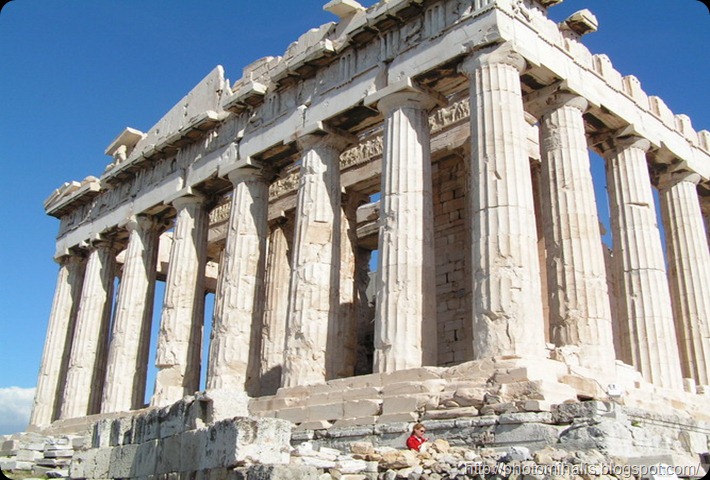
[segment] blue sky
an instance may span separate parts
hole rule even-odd
[[[63,182],[101,174],[109,160],[102,151],[127,126],[146,131],[217,64],[223,65],[230,81],[240,78],[242,67],[263,56],[281,54],[302,32],[336,18],[321,9],[326,0],[169,0],[13,0],[0,11],[0,158],[2,162],[4,196],[0,206],[3,234],[0,238],[0,349],[7,360],[0,370],[0,434],[22,428],[26,395],[22,389],[34,388],[58,269],[52,259],[58,221],[44,214],[42,203]],[[710,15],[700,0],[567,0],[549,11],[555,20],[561,20],[574,11],[587,7],[599,18],[599,31],[584,38],[592,53],[607,53],[620,73],[638,76],[646,93],[660,96],[674,112],[690,115],[696,130],[710,129],[710,103],[706,92],[710,81]]]

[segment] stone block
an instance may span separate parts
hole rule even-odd
[[[377,387],[364,387],[351,390],[347,390],[343,392],[342,397],[344,401],[351,400],[377,399],[380,398],[381,389]]]
[[[237,392],[224,389],[217,389],[215,390],[208,390],[205,394],[204,398],[208,401],[208,412],[209,423],[217,422],[221,420],[233,418],[239,416],[249,416],[248,408],[249,402],[249,398],[245,392]]]
[[[120,417],[111,421],[111,429],[109,441],[109,445],[114,446],[134,443],[133,442],[134,418],[129,416],[130,417]]]
[[[317,405],[307,407],[306,417],[308,421],[312,421],[325,420],[332,421],[344,418],[343,403],[336,403],[321,405]]]
[[[290,408],[287,408],[277,411],[276,418],[289,421],[295,423],[300,423],[305,421],[308,419],[307,416],[308,410],[304,407],[294,407]]]
[[[427,395],[411,395],[407,396],[391,397],[384,398],[382,405],[382,415],[411,412],[417,412],[427,406],[436,407],[438,404],[438,397],[430,397]],[[437,400],[433,403],[434,398]]]
[[[206,451],[208,438],[208,429],[197,429],[184,432],[179,435],[180,453],[180,460],[179,471],[184,472],[198,471],[203,462],[203,457]]]
[[[251,466],[237,469],[234,473],[234,480],[319,480],[321,473],[317,468],[303,465],[253,465]]]
[[[384,414],[379,416],[376,422],[378,424],[385,424],[407,422],[415,422],[419,421],[419,414],[412,412],[408,413],[398,413]]]
[[[441,410],[427,410],[422,417],[423,420],[435,420],[452,419],[464,417],[474,417],[478,416],[479,412],[475,407],[461,407],[459,408],[453,408]]]
[[[133,466],[135,462],[137,453],[139,446],[134,444],[135,445],[129,445],[119,446],[112,449],[111,453],[109,469],[109,478],[128,478],[132,476],[133,470]]]
[[[140,444],[160,438],[160,411],[157,409],[151,409],[143,414],[139,415],[134,418],[134,443]]]
[[[525,423],[523,424],[508,424],[496,426],[494,432],[495,444],[499,446],[524,446],[530,448],[542,448],[548,445],[557,443],[560,433],[560,428],[555,426],[535,423]]]
[[[587,378],[575,375],[563,375],[559,378],[561,383],[568,385],[574,389],[579,397],[593,398],[596,399],[606,398],[607,396],[605,391],[598,382],[591,378]]]
[[[346,401],[343,405],[343,418],[354,418],[371,416],[375,416],[381,414],[382,404],[382,400],[356,400]]]
[[[15,456],[15,460],[19,461],[34,462],[39,459],[44,457],[41,452],[34,450],[20,449]]]
[[[416,381],[394,383],[384,385],[381,391],[383,396],[393,396],[413,394],[419,394],[438,393],[442,391],[446,385],[446,381],[442,379],[436,379],[432,380]]]
[[[537,423],[542,423],[549,424],[553,423],[553,417],[551,413],[545,412],[536,413],[526,412],[522,412],[518,413],[505,413],[500,415],[497,422],[502,425],[507,424]]]
[[[98,448],[109,447],[110,445],[113,419],[102,419],[93,424],[92,429],[92,448]]]
[[[132,477],[146,477],[155,475],[157,464],[158,449],[159,439],[155,439],[140,444],[136,450],[132,473]]]
[[[372,425],[376,423],[378,416],[363,416],[365,417],[351,418],[347,418],[338,420],[334,422],[333,427],[340,428],[352,427],[357,426],[368,425]]]
[[[188,403],[182,400],[171,405],[158,410],[159,421],[160,423],[159,434],[159,438],[165,438],[182,433],[185,428],[185,417],[188,410]]]
[[[74,449],[56,449],[54,450],[49,450],[43,453],[44,458],[71,458],[74,454]],[[41,452],[34,452],[36,453],[42,456]]]
[[[184,416],[184,431],[188,431],[205,427],[208,421],[209,409],[209,401],[203,398],[197,398],[188,404]]]
[[[410,369],[402,370],[389,373],[382,374],[382,384],[384,385],[403,382],[419,382],[427,380],[434,380],[442,378],[442,374],[446,369],[442,367],[422,367]]]
[[[462,407],[475,407],[479,408],[483,405],[485,396],[489,389],[482,387],[458,387],[453,394],[452,400]]]
[[[611,404],[599,401],[587,401],[583,402],[565,403],[553,406],[552,412],[554,424],[567,424],[571,423],[575,420],[591,419],[596,416],[605,415],[611,413],[614,408]]]
[[[326,420],[319,420],[315,421],[307,421],[300,424],[294,428],[295,431],[312,430],[310,431],[317,430],[324,430],[330,428],[333,424]]]
[[[164,474],[181,471],[181,460],[182,448],[181,444],[183,436],[179,434],[165,438],[164,438],[159,442],[158,447],[156,466],[156,475]]]

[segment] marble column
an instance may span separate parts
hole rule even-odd
[[[226,243],[219,271],[218,290],[215,297],[215,304],[207,373],[207,389],[231,389],[237,392],[255,395],[258,383],[259,367],[258,363],[263,297],[263,289],[268,223],[269,179],[260,168],[245,167],[234,170],[228,176],[233,185],[230,215]]]
[[[126,224],[129,237],[117,299],[107,365],[107,372],[101,411],[105,413],[135,410],[143,407],[145,395],[155,288],[159,233],[155,219],[148,216],[140,215],[130,219]]]
[[[268,259],[265,284],[265,302],[263,324],[261,334],[261,356],[260,367],[261,395],[274,395],[281,384],[289,297],[289,285],[291,274],[291,250],[288,239],[292,236],[292,230],[286,222],[282,221],[275,225],[269,237],[268,248]]]
[[[460,70],[469,77],[471,110],[471,165],[470,170],[472,229],[473,340],[474,359],[480,359],[503,355],[544,356],[544,324],[541,296],[540,268],[537,253],[537,237],[530,169],[526,142],[527,138],[519,75],[526,63],[507,43],[477,53],[464,62]]]
[[[204,319],[204,302],[205,292],[204,283],[206,256],[208,221],[208,214],[205,207],[206,198],[196,195],[187,195],[172,201],[177,214],[174,228],[157,345],[156,364],[157,369],[155,391],[151,401],[151,406],[165,406],[197,391],[200,385],[200,374],[202,331]]]
[[[587,107],[587,101],[581,97],[559,91],[543,100],[544,104],[539,106],[540,122],[541,178],[544,233],[546,249],[551,341],[559,347],[572,346],[580,347],[574,354],[582,366],[603,372],[614,372],[615,356],[608,287],[592,178],[582,115]]]
[[[92,414],[99,413],[106,370],[106,362],[116,266],[116,250],[110,241],[99,241],[93,244],[88,257],[69,361],[61,411],[60,419],[76,418]]]
[[[433,229],[432,182],[428,113],[435,105],[435,100],[427,94],[411,89],[392,93],[382,98],[377,106],[384,116],[383,152],[382,163],[379,238],[378,242],[379,258],[377,276],[378,284],[374,336],[374,372],[386,372],[437,364],[436,292]]]
[[[614,139],[610,147],[603,152],[607,165],[607,186],[609,190],[613,240],[613,267],[619,283],[617,302],[621,352],[617,352],[623,361],[636,367],[646,380],[662,387],[682,389],[682,379],[669,290],[662,247],[645,153],[651,145],[647,140],[632,136]]]
[[[340,253],[339,302],[337,320],[329,331],[329,345],[337,345],[337,347],[329,349],[327,357],[330,363],[328,371],[332,372],[331,378],[346,378],[354,375],[357,352],[357,321],[355,307],[356,290],[355,279],[356,250],[357,246],[356,220],[357,198],[350,195],[344,195],[342,203],[340,229]]]
[[[323,135],[311,134],[298,139],[303,152],[295,218],[296,218],[293,246],[293,260],[289,299],[289,308],[282,380],[282,386],[288,387],[321,383],[330,377],[326,357],[328,348],[337,348],[337,345],[328,345],[328,330],[337,319],[339,303],[339,289],[341,200],[339,156],[348,142],[336,134]]]
[[[696,187],[700,179],[698,174],[685,172],[662,175],[659,185],[662,215],[666,234],[666,245],[669,268],[669,281],[683,377],[692,379],[699,385],[710,385],[710,257]]]
[[[29,424],[35,427],[46,427],[58,418],[64,390],[72,340],[74,334],[76,318],[82,290],[86,261],[81,255],[71,254],[62,257],[57,261],[60,264],[52,307],[50,314],[32,411]]]
[[[707,240],[708,245],[710,246],[710,195],[706,195],[701,197],[700,198],[701,211],[702,213]]]

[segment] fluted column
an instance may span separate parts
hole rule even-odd
[[[70,353],[82,288],[86,261],[82,256],[73,254],[61,257],[58,261],[60,265],[51,312],[50,314],[32,411],[29,424],[36,427],[46,427],[59,416],[65,383]]]
[[[604,372],[614,371],[615,358],[608,287],[592,178],[582,115],[587,107],[587,101],[581,97],[565,93],[557,93],[542,100],[544,104],[536,106],[540,115],[540,137],[544,234],[547,254],[546,261],[550,310],[551,341],[558,346],[574,345],[580,348],[576,354],[582,366]]]
[[[356,228],[356,213],[357,205],[355,199],[347,194],[343,199],[341,212],[340,235],[341,247],[339,287],[339,303],[337,320],[333,328],[329,329],[329,345],[337,345],[337,347],[329,348],[327,357],[330,364],[327,371],[332,372],[332,378],[343,378],[353,376],[356,362],[357,348],[357,320],[355,314],[355,300],[356,296],[355,271],[357,239]]]
[[[704,222],[704,224],[707,240],[708,245],[710,246],[710,196],[704,196],[700,198],[701,210]]]
[[[142,215],[129,219],[126,225],[129,237],[117,299],[108,358],[106,381],[101,411],[105,413],[140,409],[144,405],[155,288],[159,233],[157,224],[152,217]]]
[[[116,265],[116,251],[112,242],[100,241],[92,245],[87,262],[68,368],[60,416],[61,419],[81,417],[90,414],[99,413],[106,370],[106,361]]]
[[[460,70],[469,76],[471,111],[471,166],[470,170],[472,229],[473,337],[475,359],[504,355],[544,355],[544,325],[541,297],[540,269],[537,254],[537,239],[530,169],[526,144],[526,128],[519,75],[526,63],[507,43],[478,53],[464,62]]]
[[[259,365],[254,361],[255,354],[258,361],[263,299],[263,287],[268,229],[267,216],[268,212],[269,184],[268,177],[258,168],[245,167],[234,170],[228,176],[233,185],[230,216],[225,248],[219,272],[218,290],[215,297],[215,304],[207,373],[207,389],[232,389],[237,392],[248,392],[253,395],[258,384]]]
[[[384,116],[384,128],[380,208],[378,283],[374,336],[374,372],[388,372],[425,365],[436,365],[437,357],[436,293],[434,251],[430,133],[427,113],[436,104],[431,97],[419,91],[400,91],[386,96],[379,101],[378,108]]]
[[[696,187],[700,179],[698,174],[686,172],[663,175],[659,185],[663,222],[665,226],[669,270],[668,274],[683,377],[692,379],[699,385],[710,385],[710,253],[708,249]]]
[[[204,279],[208,222],[208,215],[205,208],[205,198],[195,195],[187,195],[172,201],[177,214],[174,229],[157,345],[156,364],[157,370],[155,392],[151,402],[152,406],[162,406],[170,404],[198,390],[200,381],[201,343],[204,318]]]
[[[287,224],[281,223],[275,225],[269,237],[268,248],[268,259],[265,284],[265,300],[263,324],[261,335],[261,360],[260,365],[261,395],[274,395],[281,384],[288,310],[289,294],[289,285],[291,274],[291,251],[288,240],[292,233]]]
[[[619,282],[617,304],[621,347],[620,358],[638,369],[646,380],[663,387],[682,389],[682,380],[669,289],[655,208],[645,154],[651,144],[647,140],[636,137],[627,137],[614,140],[610,148],[604,152],[607,163],[607,186],[609,190],[613,240],[613,265]]]
[[[332,134],[324,136],[312,134],[301,138],[299,144],[303,152],[295,218],[296,222],[293,246],[293,268],[290,287],[287,333],[285,346],[282,385],[287,387],[323,383],[332,373],[327,371],[326,352],[328,348],[328,330],[337,319],[339,302],[340,222],[341,197],[339,156],[347,144],[341,137]]]

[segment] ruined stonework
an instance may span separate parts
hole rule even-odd
[[[344,438],[394,446],[416,420],[429,422],[429,429],[458,447],[479,443],[500,452],[517,445],[534,452],[550,445],[569,451],[598,450],[629,462],[661,458],[691,463],[708,451],[710,332],[708,222],[710,182],[710,132],[693,130],[689,117],[672,113],[660,98],[647,95],[637,77],[620,75],[607,56],[590,54],[581,38],[598,27],[593,14],[584,9],[557,25],[546,14],[559,0],[384,0],[366,9],[353,0],[333,0],[324,7],[340,19],[306,32],[281,55],[257,60],[232,84],[218,65],[148,132],[126,128],[106,150],[113,158],[101,176],[63,184],[45,201],[46,212],[60,220],[55,257],[60,266],[31,423],[33,431],[78,430],[94,422],[132,425],[132,437],[104,445],[104,432],[72,464],[75,478],[130,478],[203,473],[260,478],[292,478],[277,465],[257,474],[246,463],[289,463],[269,450],[258,432],[277,431],[281,446],[293,425],[292,442],[311,441],[318,447],[348,449]],[[611,211],[612,246],[601,243],[591,161],[604,161]],[[199,379],[205,293],[216,294],[206,378]],[[136,433],[165,412],[186,407],[181,429],[165,435]],[[202,424],[188,422],[189,400],[204,380],[211,411]],[[155,386],[146,384],[150,322],[159,322]],[[164,461],[192,441],[203,457]],[[304,479],[332,468],[290,461]],[[653,193],[658,189],[667,251],[665,260]],[[166,282],[161,310],[152,315],[156,281]],[[217,438],[228,438],[228,452],[212,453]],[[656,435],[673,437],[668,443],[653,444]],[[144,391],[155,391],[144,411]]]

